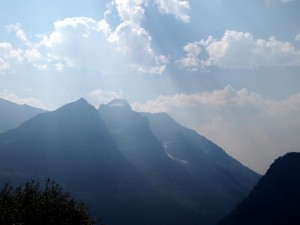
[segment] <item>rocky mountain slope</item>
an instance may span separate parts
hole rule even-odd
[[[300,153],[288,153],[282,157],[278,158],[271,166],[267,172],[259,181],[250,193],[248,197],[244,200],[232,211],[230,215],[217,224],[220,225],[254,225],[252,224],[261,225],[299,225],[300,223],[300,165]]]

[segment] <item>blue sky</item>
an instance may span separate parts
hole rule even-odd
[[[167,112],[183,125],[193,128],[222,147],[230,154],[254,170],[263,173],[275,158],[289,151],[300,151],[299,133],[300,129],[300,0],[254,0],[250,1],[232,0],[87,0],[83,1],[59,0],[48,1],[42,0],[12,0],[0,2],[0,97],[21,104],[27,104],[52,110],[64,104],[83,97],[96,107],[115,98],[126,98],[135,110],[155,112],[162,111]]]

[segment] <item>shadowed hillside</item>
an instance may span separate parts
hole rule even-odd
[[[267,172],[259,181],[250,193],[248,197],[244,200],[234,209],[230,215],[217,224],[220,225],[241,225],[239,224],[248,225],[299,225],[300,223],[300,171],[300,153],[289,153],[284,156],[277,159],[271,166]]]
[[[22,105],[16,104],[6,100],[0,98],[0,133],[15,128],[21,124],[23,122],[31,118],[40,113],[45,112],[45,110],[40,109],[36,108],[26,105]]]
[[[184,224],[195,225],[211,225],[228,213],[236,203],[246,196],[251,187],[256,183],[259,175],[245,167],[227,155],[223,150],[193,131],[182,127],[165,114],[151,115],[142,114],[132,111],[126,100],[115,100],[106,105],[102,105],[98,111],[83,99],[66,105],[57,110],[40,114],[31,119],[26,121],[16,128],[0,134],[0,181],[16,184],[30,180],[44,180],[49,177],[60,183],[65,190],[69,191],[77,198],[84,200],[95,216],[103,216],[109,225],[130,225],[134,224],[145,225],[180,225]],[[160,120],[161,130],[155,123],[155,115]]]

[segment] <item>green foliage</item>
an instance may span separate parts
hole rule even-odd
[[[96,223],[90,216],[87,208],[83,202],[73,199],[68,192],[63,192],[61,186],[48,179],[44,188],[42,188],[39,182],[32,181],[21,185],[15,188],[8,184],[5,185],[0,191],[0,224],[11,225],[86,225],[94,225]],[[101,220],[99,224],[103,224]]]

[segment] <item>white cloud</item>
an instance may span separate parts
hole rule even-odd
[[[62,70],[63,72],[64,66],[62,63],[57,63],[56,62],[55,67],[56,70],[61,72]]]
[[[131,67],[138,72],[142,73],[161,74],[165,69],[168,62],[169,62],[167,57],[163,55],[156,55],[154,51],[151,47],[152,38],[145,29],[135,24],[125,21],[118,26],[114,32],[110,35],[108,40],[115,45],[118,51],[127,56],[131,58]]]
[[[145,18],[145,8],[148,6],[149,0],[112,0],[110,5],[108,3],[106,14],[111,14],[114,9],[115,8],[120,17],[121,21],[129,21],[136,24],[140,25],[141,21]],[[190,17],[188,14],[190,9],[189,0],[153,0],[161,13],[166,14],[170,14],[174,16],[182,21],[186,23],[190,22]]]
[[[183,47],[183,49],[186,55],[181,59],[176,62],[183,68],[188,68],[190,71],[195,72],[199,70],[206,71],[206,67],[212,66],[212,62],[209,60],[201,59],[200,57],[204,46],[209,46],[214,40],[212,36],[210,36],[205,40],[200,40],[199,42],[189,43]]]
[[[42,34],[44,35],[39,35],[40,38],[42,38],[42,40],[39,45],[45,46],[49,48],[50,48],[62,42],[62,36],[60,32],[56,31],[52,32],[50,35]]]
[[[39,70],[48,70],[48,68],[47,64],[38,64],[37,63],[33,64],[34,67]]]
[[[109,26],[104,20],[97,21],[90,18],[82,17],[76,17],[74,18],[67,18],[63,20],[59,20],[54,23],[54,30],[47,33],[36,35],[38,40],[32,41],[21,28],[20,24],[6,26],[9,32],[15,31],[18,38],[26,43],[25,48],[22,42],[18,45],[23,47],[20,49],[14,49],[10,43],[0,43],[1,71],[12,69],[16,62],[20,63],[24,61],[39,70],[53,69],[59,71],[61,71],[66,68],[80,69],[81,68],[87,68],[95,70],[100,69],[106,69],[105,65],[109,64],[112,68],[112,63],[106,59],[117,60],[118,57],[111,57],[113,54],[113,49],[106,46],[110,45],[106,39],[108,34],[110,33]]]
[[[161,12],[167,14],[171,14],[175,16],[177,18],[186,23],[190,22],[190,17],[188,14],[188,13],[190,9],[189,1],[185,0],[155,0],[156,3],[158,7]]]
[[[263,98],[255,92],[251,92],[246,89],[236,90],[230,86],[224,87],[224,89],[191,94],[179,93],[172,96],[160,96],[153,100],[142,103],[132,103],[133,109],[138,111],[159,112],[167,112],[181,123],[196,130],[210,139],[222,147],[231,155],[252,168],[263,173],[274,159],[290,151],[299,151],[300,140],[298,136],[300,132],[300,93],[290,96],[285,99],[277,101]]]
[[[139,0],[114,0],[112,5],[115,7],[122,22],[115,28],[115,30],[110,32],[108,36],[108,41],[121,53],[126,57],[128,57],[131,59],[129,63],[131,67],[136,71],[141,73],[160,74],[164,72],[167,64],[169,63],[167,56],[161,55],[156,54],[151,45],[152,43],[152,38],[150,34],[141,26],[141,22],[145,16],[144,14],[143,1]]]
[[[11,49],[19,53],[19,64],[24,58],[26,64],[31,64],[34,68],[41,69],[51,69],[61,71],[67,68],[80,69],[89,69],[107,74],[113,73],[121,71],[154,74],[162,74],[169,63],[169,56],[158,52],[154,49],[151,34],[144,28],[142,23],[145,18],[145,12],[149,6],[150,0],[111,0],[104,15],[104,19],[98,21],[92,18],[84,17],[73,17],[55,21],[53,29],[45,33],[28,35],[22,28],[20,23],[7,26],[8,32],[15,32],[16,36],[22,41],[18,46],[22,46],[22,49]],[[190,8],[188,0],[152,0],[153,4],[158,7],[161,13],[166,14],[170,14],[185,22],[189,22],[190,18],[188,14]],[[7,61],[7,57],[0,54],[1,60],[1,70],[3,71],[14,66],[8,59]],[[110,21],[110,16],[114,17],[113,22]],[[119,17],[119,21],[116,25],[116,17]]]
[[[10,43],[4,42],[0,42],[0,71],[5,71],[13,69],[11,68],[13,64],[18,64],[22,63],[23,59],[23,55],[22,57],[23,51],[20,49],[14,49],[12,45]]]
[[[109,102],[113,100],[113,99],[117,99],[124,98],[124,95],[122,91],[114,92],[116,91],[107,91],[100,89],[96,89],[88,94],[88,96],[94,98],[92,99],[96,99],[98,104],[104,104]]]
[[[194,43],[188,43],[183,49],[186,54],[186,56],[180,60],[180,62],[183,67],[189,67],[191,71],[195,72],[195,71],[199,70],[200,67],[201,69],[202,64],[201,60],[199,58],[201,51],[201,46],[196,42]]]
[[[252,92],[251,93],[246,89],[242,89],[238,91],[234,89],[229,85],[221,90],[215,90],[211,92],[206,92],[191,94],[179,93],[172,96],[159,96],[157,99],[148,101],[145,104],[135,103],[132,104],[133,108],[138,111],[157,112],[167,112],[173,109],[178,108],[199,106],[200,104],[204,104],[214,108],[220,108],[226,105],[234,105],[241,106],[251,104],[256,104],[262,101],[261,97],[257,94]]]
[[[42,39],[36,46],[48,53],[45,57],[47,61],[53,65],[55,69],[61,71],[64,67],[85,68],[104,72],[123,71],[134,71],[142,73],[160,74],[164,71],[169,61],[167,57],[163,55],[157,55],[151,46],[152,39],[150,35],[144,28],[140,26],[139,22],[142,18],[143,11],[139,10],[141,2],[137,1],[114,1],[114,5],[119,13],[121,21],[113,31],[108,22],[104,20],[97,21],[93,19],[84,17],[67,18],[63,20],[56,21],[54,24],[54,30],[48,34],[44,34],[39,37]]]
[[[61,71],[65,68],[72,68],[76,69],[85,68],[96,70],[104,69],[111,50],[107,46],[108,44],[105,35],[107,27],[103,21],[98,21],[85,17],[75,17],[73,18],[67,18],[63,20],[59,20],[54,23],[54,30],[48,34],[44,34],[41,36],[42,40],[38,44],[39,48],[46,52],[44,57],[48,64],[51,64],[55,70]],[[105,56],[107,53],[107,58]]]
[[[16,94],[7,89],[3,89],[5,90],[0,91],[0,98],[5,99],[9,101],[13,102],[20,105],[24,104],[39,108],[44,109],[46,108],[40,100],[33,97],[23,98],[18,97]]]
[[[32,62],[37,61],[42,58],[40,51],[37,49],[27,49],[24,53],[24,58],[26,58],[28,62]]]
[[[73,17],[71,18],[66,18],[62,20],[59,20],[54,23],[54,30],[49,34],[45,34],[41,35],[42,40],[39,45],[44,46],[50,48],[55,48],[56,46],[67,45],[69,40],[71,42],[70,45],[74,44],[74,41],[82,40],[83,39],[87,39],[95,33],[100,32],[106,29],[104,25],[103,26],[103,21],[97,21],[91,18],[83,17]],[[81,46],[79,46],[72,46],[77,48]],[[93,43],[96,44],[98,43]]]
[[[68,67],[68,68],[79,69],[79,68],[73,60],[67,56],[65,56],[63,57],[56,54],[55,53],[55,51],[53,51],[54,53],[47,53],[45,61],[51,65],[54,69],[58,71],[62,71],[64,67],[65,68]],[[64,55],[72,54],[69,51],[69,54],[67,50],[65,53],[65,49],[61,48],[60,51],[64,52]]]
[[[26,43],[30,42],[29,41],[27,35],[23,29],[21,28],[21,24],[17,23],[18,24],[13,24],[6,26],[7,31],[10,32],[14,31],[15,32],[17,37],[22,41]]]
[[[24,52],[20,49],[14,49],[10,43],[5,42],[1,42],[0,45],[0,57],[1,57],[8,60],[9,59],[11,59],[17,61],[19,63],[21,63],[23,60],[22,53]]]
[[[198,42],[190,43],[183,47],[185,52],[185,56],[177,62],[183,67],[193,71],[204,70],[212,66],[218,66],[223,68],[238,69],[244,68],[247,69],[252,69],[264,66],[300,66],[300,50],[298,49],[289,42],[284,42],[277,40],[274,36],[266,40],[262,39],[255,39],[252,34],[248,33],[227,30],[221,39],[219,40],[209,37],[205,40],[203,39]],[[206,59],[202,56],[206,54]],[[202,51],[204,54],[201,55]]]
[[[3,71],[4,71],[8,70],[10,66],[9,65],[3,58],[0,58],[0,72]]]
[[[141,21],[144,17],[144,13],[143,2],[142,0],[113,0],[112,3],[115,6],[118,13],[122,21],[129,21],[135,24],[136,24],[140,25]]]

